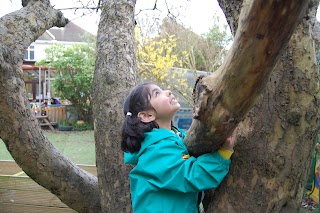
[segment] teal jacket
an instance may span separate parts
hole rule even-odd
[[[178,213],[182,212],[197,213],[198,209],[197,201],[199,192],[207,189],[216,188],[227,174],[229,169],[230,161],[222,157],[216,152],[205,154],[196,158],[192,156],[188,158],[188,151],[183,142],[185,135],[184,131],[180,137],[171,131],[166,129],[154,129],[150,132],[145,133],[145,138],[141,145],[141,149],[137,152],[133,153],[124,153],[124,163],[136,165],[130,172],[130,185],[133,213]]]

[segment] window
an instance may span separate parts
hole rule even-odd
[[[34,61],[35,57],[34,48],[34,46],[29,46],[27,50],[25,51],[24,58],[25,61]]]

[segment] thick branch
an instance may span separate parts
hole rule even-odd
[[[187,136],[185,142],[192,154],[197,155],[203,153],[210,152],[220,146],[227,137],[234,130],[236,126],[244,117],[253,105],[256,99],[265,87],[269,75],[282,51],[286,46],[297,24],[306,10],[309,1],[271,1],[249,0],[244,2],[239,21],[239,25],[234,42],[222,66],[213,74],[199,80],[195,87],[194,94],[195,99],[194,114],[194,119]]]
[[[31,178],[57,196],[66,204],[79,212],[100,212],[100,200],[97,178],[94,176],[80,169],[58,151],[48,140],[44,135],[31,112],[25,89],[25,84],[22,78],[22,54],[25,48],[29,46],[31,42],[41,35],[51,26],[66,24],[66,19],[63,18],[61,13],[53,9],[48,1],[30,1],[26,7],[20,10],[5,16],[0,19],[0,126],[0,137],[5,143],[8,150],[17,163],[26,173]]]
[[[48,29],[54,26],[60,27],[64,27],[68,22],[68,21],[59,10],[55,10],[50,4],[49,0],[38,1],[36,0],[30,0],[26,6],[19,10],[8,14],[0,18],[0,42],[5,45],[12,49],[18,57],[22,59],[25,51],[29,45],[39,37]]]

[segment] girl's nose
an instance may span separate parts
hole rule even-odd
[[[169,90],[166,90],[166,94],[169,96],[173,93]]]

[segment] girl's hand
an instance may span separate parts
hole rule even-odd
[[[237,141],[237,129],[235,129],[232,134],[232,135],[228,137],[222,146],[222,148],[224,148],[225,149],[233,152],[233,147],[236,145]]]

